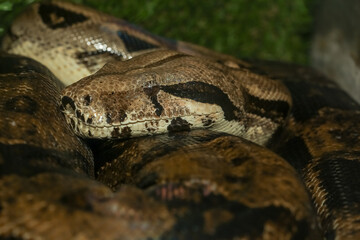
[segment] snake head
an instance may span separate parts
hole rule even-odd
[[[185,81],[183,75],[172,71],[165,71],[161,68],[148,68],[144,66],[171,57],[184,56],[174,52],[166,50],[166,54],[148,59],[141,58],[123,62],[117,61],[109,63],[96,73],[73,84],[64,89],[61,100],[61,108],[66,117],[67,121],[73,128],[77,134],[83,137],[98,138],[122,138],[163,133],[170,131],[189,130],[194,126],[209,126],[223,116],[220,107],[213,104],[199,103],[195,100],[178,96],[172,92],[170,85],[177,82]],[[187,88],[197,88],[193,86]]]
[[[85,84],[88,80],[88,77],[66,88],[63,93],[61,100],[61,108],[66,117],[67,121],[72,127],[78,135],[88,138],[123,138],[164,133],[170,131],[190,130],[194,126],[203,126],[208,127],[223,117],[220,107],[204,103],[200,104],[193,100],[175,96],[167,92],[166,88],[153,79],[160,77],[155,73],[151,73],[145,72],[123,77],[116,76],[111,82],[111,76],[104,77],[100,76]]]
[[[246,102],[253,96],[246,88],[251,84],[252,89],[256,89],[256,84],[266,80],[255,74],[238,70],[234,71],[227,66],[207,59],[191,56],[168,50],[159,50],[124,61],[115,61],[107,63],[104,67],[94,74],[84,78],[64,89],[61,101],[61,106],[68,122],[80,136],[94,138],[124,138],[200,128],[207,128],[240,136],[244,136],[251,140],[258,134],[263,135],[264,142],[275,131],[278,123],[273,124],[272,117],[284,119],[288,111],[287,102],[283,112],[277,113],[279,108],[278,101],[273,101],[274,105],[267,103],[262,105],[270,109],[263,110],[261,103],[258,107],[251,103]],[[268,89],[278,92],[282,90],[274,83],[270,81]],[[260,124],[267,124],[269,131],[262,131]],[[270,110],[271,115],[257,116],[266,110]],[[246,80],[251,82],[246,85]]]

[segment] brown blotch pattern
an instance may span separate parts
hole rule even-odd
[[[190,128],[191,124],[190,124],[185,120],[179,117],[172,119],[170,125],[168,125],[167,130],[170,132],[186,131],[190,131]]]
[[[90,95],[86,95],[85,97],[84,95],[84,102],[85,106],[89,106],[92,100],[91,96]]]
[[[239,224],[236,219],[247,211],[242,212],[240,205],[247,206],[255,211],[248,213],[248,220],[256,216],[255,209],[266,208],[274,203],[278,206],[283,206],[295,216],[296,221],[304,221],[303,224],[315,223],[315,218],[311,209],[311,205],[306,192],[296,173],[287,162],[265,149],[236,137],[204,130],[195,130],[188,132],[177,132],[171,135],[161,135],[108,143],[97,147],[100,159],[108,152],[113,157],[107,157],[105,164],[98,169],[98,180],[106,184],[115,190],[123,184],[134,184],[140,187],[160,201],[166,204],[180,222],[184,215],[191,213],[189,217],[199,217],[199,221],[187,223],[193,227],[198,226],[203,222],[207,223],[200,228],[208,234],[216,236],[218,229],[227,224]],[[284,232],[280,234],[293,234],[297,231],[304,233],[308,239],[315,239],[319,237],[315,225],[302,230],[295,226],[287,213],[281,216],[282,220],[287,219],[289,226],[280,221],[278,222],[269,220],[272,224]],[[225,209],[227,204],[222,205],[215,203],[219,200],[225,201],[232,206],[231,211]],[[248,227],[244,236],[253,236]],[[266,234],[259,230],[256,234]]]
[[[120,137],[120,129],[117,127],[116,126],[112,132],[111,131],[111,135],[113,138],[117,138]]]
[[[23,96],[17,96],[10,99],[6,101],[5,106],[5,108],[9,111],[20,112],[18,113],[34,114],[37,109],[37,103],[30,97],[26,95],[21,95]]]

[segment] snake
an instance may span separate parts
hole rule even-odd
[[[86,7],[65,2],[50,1],[33,4],[15,20],[2,41],[0,63],[1,105],[0,156],[0,237],[6,239],[323,239],[359,239],[359,201],[360,106],[333,82],[309,68],[290,64],[256,60],[241,60],[190,43],[164,39],[127,22]]]

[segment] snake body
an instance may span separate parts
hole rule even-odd
[[[360,130],[359,126],[360,107],[332,82],[305,68],[269,62],[245,62],[187,43],[171,41],[156,36],[128,23],[87,8],[63,2],[35,3],[13,23],[1,47],[11,53],[26,55],[45,64],[54,74],[31,59],[3,54],[1,66],[21,66],[1,68],[2,87],[1,110],[3,124],[0,133],[2,148],[0,152],[1,186],[11,186],[0,192],[0,236],[4,238],[33,239],[60,239],[64,237],[76,239],[319,239],[318,223],[326,239],[357,239],[360,235],[358,222],[360,197],[358,183]],[[95,163],[85,144],[70,131],[69,126],[78,134],[84,137],[120,139],[115,141],[88,142],[94,154]],[[312,204],[308,198],[307,193],[293,168],[300,174],[311,196]],[[248,142],[244,138],[269,148],[281,155],[284,159],[264,147]],[[56,78],[66,85],[61,97],[59,91],[63,88]],[[60,113],[60,108],[65,114],[67,121]],[[22,196],[14,202],[14,196]],[[38,106],[33,110],[33,101]],[[29,153],[38,153],[32,158]],[[40,95],[38,89],[44,89]],[[75,83],[81,77],[86,77]]]
[[[14,55],[2,54],[0,58],[1,114],[6,117],[1,119],[1,143],[0,166],[1,172],[0,211],[0,237],[7,239],[206,239],[232,239],[236,237],[245,237],[253,239],[287,239],[289,235],[301,239],[317,239],[319,235],[314,214],[306,192],[294,169],[285,161],[269,150],[232,135],[204,130],[175,132],[171,135],[162,135],[109,142],[93,147],[96,156],[97,182],[93,179],[94,169],[92,156],[84,143],[73,134],[59,110],[57,100],[60,96],[60,84],[56,84],[56,78],[43,66],[31,59]],[[47,115],[48,122],[39,123]]]

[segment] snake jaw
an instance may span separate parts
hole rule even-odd
[[[210,114],[202,116],[196,115],[189,115],[180,117],[168,118],[147,119],[142,121],[130,122],[124,123],[117,125],[95,126],[87,123],[73,114],[69,114],[69,112],[65,111],[64,112],[67,122],[74,130],[77,135],[87,138],[114,138],[119,139],[137,137],[149,135],[163,134],[168,132],[187,131],[191,129],[210,128],[215,125],[221,118],[222,114],[218,113]]]
[[[81,94],[75,91],[70,92],[65,88],[61,102],[61,108],[69,125],[71,126],[77,135],[87,138],[125,138],[179,131],[202,128],[211,128],[224,119],[224,114],[220,106],[215,104],[201,103],[192,100],[174,96],[163,91],[157,86],[132,93],[133,98],[128,96],[126,105],[123,101],[120,105],[125,106],[117,110],[114,108],[110,109],[106,107],[114,99],[121,99],[125,102],[124,98],[119,98],[119,93],[114,92],[110,98],[103,98],[96,94]],[[161,114],[157,111],[161,108]],[[97,106],[97,111],[94,110]]]
[[[77,97],[78,94],[66,94],[66,90],[61,100],[61,108],[69,125],[71,126],[77,135],[88,138],[125,138],[179,131],[201,128],[210,128],[225,117],[219,106],[206,104],[195,104],[193,101],[175,97],[167,96],[164,97],[163,93],[158,93],[160,103],[166,100],[169,107],[162,108],[162,114],[158,114],[156,106],[148,99],[147,92],[139,99],[144,101],[138,102],[137,106],[143,106],[146,108],[135,108],[130,111],[122,109],[118,110],[118,112],[106,111],[104,107],[100,108],[99,106],[104,106],[104,102],[101,102],[101,98],[94,95],[86,95],[82,98]],[[98,106],[98,112],[94,110],[94,105]],[[119,115],[123,116],[119,120]],[[148,89],[145,91],[152,91]]]
[[[168,132],[187,131],[195,129],[207,128],[219,132],[225,132],[234,135],[241,136],[260,145],[265,145],[279,126],[279,125],[266,118],[261,118],[258,116],[250,114],[244,114],[241,120],[233,120],[229,121],[224,118],[224,114],[219,106],[208,106],[208,104],[204,104],[202,109],[199,104],[186,104],[190,108],[186,111],[176,111],[169,114],[165,112],[164,116],[160,117],[155,114],[140,119],[136,118],[132,119],[128,117],[121,122],[110,122],[105,120],[109,117],[103,114],[98,114],[94,111],[93,116],[87,112],[81,112],[76,106],[70,97],[64,96],[62,99],[62,105],[65,110],[63,112],[69,125],[73,128],[76,134],[82,137],[89,138],[114,138],[119,139],[159,134],[163,134]],[[125,112],[129,116],[136,116],[134,112]],[[97,119],[97,122],[90,121],[90,119]],[[262,121],[261,125],[254,124]],[[252,125],[247,122],[253,122]],[[88,110],[93,108],[86,108]]]

